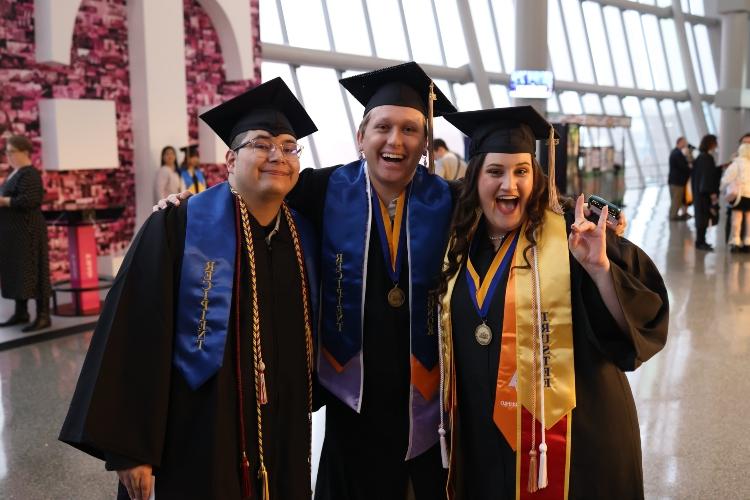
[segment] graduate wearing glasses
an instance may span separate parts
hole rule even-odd
[[[316,245],[311,243],[311,229],[282,202],[299,178],[299,139],[317,131],[313,122],[283,82],[276,78],[222,104],[200,116],[227,144],[228,181],[200,193],[181,206],[154,213],[135,238],[101,313],[60,439],[100,459],[121,478],[120,498],[147,499],[154,488],[158,499],[309,499],[312,392],[313,388],[313,330],[316,305],[313,262]]]

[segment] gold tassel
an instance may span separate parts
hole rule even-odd
[[[259,401],[261,405],[267,404],[267,394],[266,387],[264,369],[265,371],[265,366],[262,360],[259,364]]]
[[[259,472],[259,476],[261,483],[262,492],[261,493],[261,500],[269,500],[270,496],[269,490],[268,475],[267,471],[264,464],[261,465]]]
[[[529,468],[528,480],[527,491],[533,493],[537,491],[537,458],[537,454],[535,450],[531,450],[529,453],[530,457]]]
[[[556,177],[555,160],[555,147],[556,143],[554,127],[550,127],[549,138],[547,142],[548,146],[548,207],[554,212],[558,214],[562,214],[562,209],[559,202],[555,177]]]
[[[428,142],[427,146],[428,150],[428,170],[430,174],[434,174],[435,170],[433,144],[433,128],[434,106],[434,102],[437,98],[437,97],[434,91],[434,82],[431,81],[429,89],[428,102]]]

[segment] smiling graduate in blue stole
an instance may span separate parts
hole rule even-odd
[[[428,302],[429,292],[437,285],[452,207],[450,186],[418,163],[427,148],[431,108],[436,116],[455,109],[418,65],[412,62],[340,80],[342,85],[366,107],[356,139],[362,158],[342,166],[301,172],[299,183],[288,198],[288,203],[313,220],[321,239],[322,317],[317,365],[321,385],[327,389],[326,432],[316,486],[316,500],[404,499],[410,482],[417,500],[436,500],[444,495],[445,476],[438,441],[439,416],[437,318]],[[430,103],[431,89],[437,99]]]
[[[228,180],[191,198],[188,203],[152,214],[136,236],[108,297],[92,340],[60,439],[106,462],[107,470],[116,470],[121,481],[119,498],[147,499],[153,488],[158,499],[310,499],[310,428],[314,353],[313,329],[317,300],[313,266],[318,246],[312,241],[311,228],[282,202],[299,176],[299,139],[316,131],[315,125],[283,81],[277,77],[214,108],[201,116],[227,145]]]

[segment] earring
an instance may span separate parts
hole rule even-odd
[[[364,153],[362,149],[360,149],[359,152],[359,159],[362,160],[365,158],[365,157]]]

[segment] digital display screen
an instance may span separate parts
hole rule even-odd
[[[509,87],[509,95],[513,98],[531,98],[546,99],[552,96],[553,88],[553,72],[545,70],[516,70],[511,73]]]

